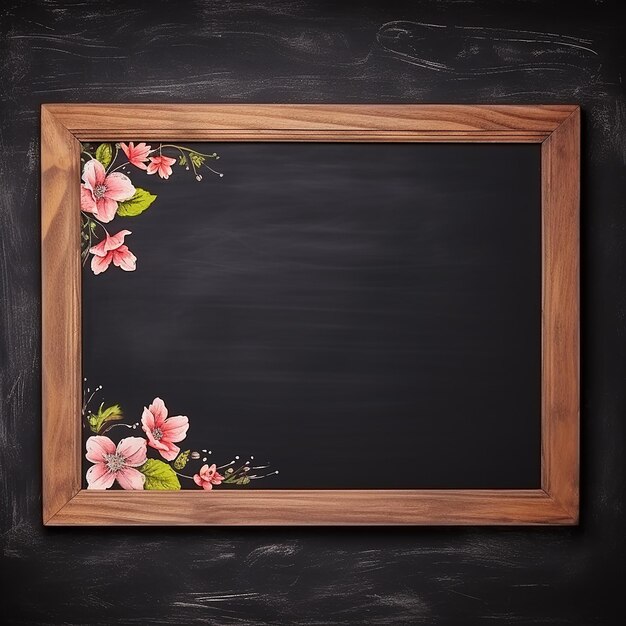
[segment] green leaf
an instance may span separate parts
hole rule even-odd
[[[187,159],[185,155],[183,154],[181,154],[179,158],[178,165],[183,166],[187,165]]]
[[[180,453],[174,462],[174,467],[179,470],[184,469],[188,461],[190,453],[190,449]]]
[[[223,483],[228,484],[242,486],[248,485],[251,481],[244,468],[240,468],[236,471],[231,468],[226,470]]]
[[[206,158],[201,155],[197,153],[191,152],[189,156],[192,162],[196,168],[197,168],[201,167],[204,163],[205,159]]]
[[[157,197],[157,196],[141,188],[137,188],[135,193],[132,198],[124,202],[119,203],[117,211],[117,215],[124,217],[131,217],[139,215],[149,208]]]
[[[112,144],[108,143],[103,143],[98,146],[95,154],[95,158],[106,168],[110,165],[113,159],[113,148]]]
[[[178,477],[170,465],[162,461],[154,459],[149,459],[138,469],[145,477],[144,490],[180,490],[181,486]]]
[[[96,434],[100,432],[107,423],[114,421],[119,421],[124,417],[120,406],[117,404],[104,408],[104,404],[103,402],[95,413],[90,413],[87,419],[91,430]]]

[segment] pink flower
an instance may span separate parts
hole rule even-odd
[[[194,474],[193,479],[196,484],[206,490],[210,490],[214,487],[212,486],[221,484],[224,478],[217,470],[216,465],[212,464],[210,467],[206,464],[200,469],[199,474]]]
[[[177,456],[181,449],[174,444],[185,439],[188,428],[188,418],[185,416],[178,416],[168,417],[168,412],[163,400],[157,397],[148,408],[144,408],[142,416],[142,427],[148,438],[148,445],[155,449],[160,453],[162,457],[169,461],[173,461]]]
[[[153,174],[157,172],[161,178],[168,179],[172,172],[171,166],[176,162],[176,159],[160,155],[161,156],[150,157],[150,163],[147,167],[147,174]]]
[[[111,487],[116,479],[123,489],[134,490],[140,490],[144,488],[145,476],[135,468],[143,465],[146,461],[147,448],[145,439],[138,437],[130,437],[122,439],[116,446],[110,438],[105,436],[91,436],[86,443],[86,459],[95,464],[88,469],[86,476],[89,489],[107,489]]]
[[[141,169],[146,170],[148,166],[144,163],[148,160],[148,156],[151,150],[151,146],[144,143],[140,143],[135,146],[131,141],[128,145],[124,143],[120,143],[120,146],[131,164]]]
[[[112,220],[116,213],[119,202],[123,202],[132,198],[136,191],[129,178],[123,174],[118,172],[111,173],[107,176],[104,166],[97,159],[92,159],[84,165],[82,178],[84,182],[81,186],[81,210],[92,214],[102,222],[107,223]]]
[[[126,235],[130,235],[132,231],[123,230],[112,236],[107,233],[106,238],[89,250],[93,255],[91,266],[93,273],[97,275],[105,271],[111,263],[125,271],[134,271],[136,268],[136,257],[123,242]]]

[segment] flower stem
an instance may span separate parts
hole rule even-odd
[[[120,169],[125,166],[130,164],[129,160],[119,165],[113,169],[109,171],[108,170],[108,174],[112,173]]]
[[[219,177],[223,177],[223,173],[217,171],[213,169],[205,163],[203,165],[213,173],[219,176]]]
[[[104,434],[111,430],[111,429],[119,426],[123,426],[127,428],[132,429],[134,425],[130,425],[122,423],[114,423],[108,427],[103,431],[99,434]]]
[[[193,480],[193,476],[187,476],[189,475],[182,474],[178,472],[173,468],[172,468],[175,474],[176,474],[181,477]]]
[[[217,156],[215,153],[211,154],[207,154],[199,152],[193,149],[175,144],[161,144],[158,149],[153,150],[150,152],[154,152],[163,148],[167,148],[169,147],[177,149],[180,151],[186,151],[189,153],[193,153],[208,158],[216,158]]]
[[[160,144],[158,148],[152,150],[147,154],[151,154],[158,151],[160,156],[162,153],[162,148],[170,148],[177,149],[184,157],[184,150],[190,154],[196,154],[203,157],[215,159],[218,158],[216,153],[210,154],[202,153],[196,150],[183,146],[175,144]],[[205,163],[203,163],[203,166],[213,173],[223,178],[223,173],[216,171]],[[197,170],[193,160],[189,158],[195,176],[197,176]]]
[[[88,224],[91,221],[95,223],[101,227],[107,235],[109,235],[108,231],[102,222],[101,222],[91,214],[88,214],[81,210],[81,214],[86,218]]]
[[[248,464],[244,464],[232,472],[226,475],[226,472],[223,483],[230,484],[235,482],[240,478],[246,474],[245,468],[250,466],[246,465]]]
[[[115,154],[113,158],[106,171],[107,175],[113,171],[116,171],[113,169],[111,169],[117,158],[118,157],[119,149],[116,143],[115,148]]]

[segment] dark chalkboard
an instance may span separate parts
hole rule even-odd
[[[626,277],[624,189],[624,23],[619,2],[545,3],[474,0],[466,2],[414,1],[341,3],[300,2],[176,3],[161,1],[137,4],[111,0],[85,5],[51,0],[7,4],[0,21],[4,97],[0,101],[3,155],[0,194],[0,245],[3,255],[0,289],[0,473],[2,480],[0,515],[0,567],[4,591],[3,618],[14,625],[143,623],[356,624],[558,624],[565,626],[619,623],[622,601],[626,519],[623,438],[626,409],[624,344]],[[515,103],[578,102],[583,106],[582,303],[582,421],[583,425],[581,489],[586,499],[580,526],[564,528],[216,528],[44,528],[41,523],[40,432],[41,326],[38,147],[41,102],[118,102],[127,99],[137,102],[396,102]],[[391,23],[405,27],[398,36],[381,38]]]
[[[540,484],[541,263],[540,146],[534,145],[287,143],[184,144],[191,150],[220,156],[199,165],[170,147],[162,150],[177,160],[168,180],[128,165],[117,170],[157,197],[147,210],[134,217],[117,217],[109,232],[129,229],[125,242],[137,259],[135,271],[122,271],[113,265],[94,276],[87,258],[83,275],[83,368],[88,397],[98,387],[91,406],[120,404],[127,424],[139,423],[143,408],[161,396],[172,414],[189,416],[189,431],[179,448],[195,453],[181,473],[192,475],[205,461],[230,468],[250,460],[250,476],[267,476],[248,487],[276,489],[447,488],[538,488]],[[106,434],[114,439],[130,435],[126,428],[114,427]],[[180,480],[183,487],[197,488],[192,481]]]

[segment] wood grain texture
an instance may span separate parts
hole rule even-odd
[[[42,111],[42,133],[55,139],[43,144],[42,197],[47,199],[44,205],[44,317],[46,327],[55,328],[55,344],[44,343],[44,371],[64,372],[64,382],[46,380],[44,388],[44,476],[52,477],[44,493],[44,524],[98,524],[198,524],[283,525],[304,524],[576,524],[578,514],[578,289],[578,144],[579,112],[575,106],[435,106],[299,105],[295,106],[45,105]],[[472,141],[488,140],[511,141],[511,133],[536,137],[541,128],[545,134],[542,154],[543,272],[542,467],[542,490],[521,495],[502,490],[486,491],[451,490],[447,491],[301,491],[249,494],[239,492],[223,495],[226,503],[221,509],[217,497],[206,507],[194,492],[181,491],[168,498],[133,492],[116,497],[75,491],[81,480],[80,466],[65,462],[64,454],[80,460],[80,439],[63,439],[72,410],[78,425],[80,365],[78,339],[80,335],[80,274],[77,221],[61,200],[71,198],[78,207],[77,140],[55,140],[78,132],[81,139],[94,141],[110,133],[132,137],[139,126],[149,135],[184,140],[191,128],[201,140],[211,140],[214,124],[233,141],[249,140],[251,130],[271,131],[274,140],[319,141],[321,137],[346,140],[341,133],[358,131],[364,139],[395,132],[436,142],[441,132],[446,140],[467,141],[467,133],[472,132]],[[59,232],[50,233],[49,223],[58,224]],[[70,424],[74,438],[79,432],[77,425]],[[49,244],[60,240],[66,244],[61,247]],[[83,135],[80,129],[88,125],[91,129]],[[69,168],[70,155],[77,163]],[[58,156],[56,151],[65,149],[68,153]],[[240,514],[225,514],[229,509]]]
[[[98,492],[82,490],[50,521],[51,525],[241,525],[249,526],[288,525],[472,525],[520,525],[571,524],[572,519],[568,512],[541,490],[279,490],[264,490],[245,492],[216,492],[208,499],[204,493],[194,491],[174,492]]]
[[[44,106],[41,112],[41,174],[42,300],[45,304],[42,308],[42,399],[43,517],[45,523],[79,491],[81,483],[81,428],[76,416],[81,414],[81,394],[80,375],[81,367],[80,294],[79,222],[78,213],[70,208],[80,205],[78,180],[80,176],[79,143],[69,132]]]
[[[579,511],[579,338],[580,332],[579,289],[580,111],[576,110],[554,131],[542,145],[543,256],[544,260],[543,284],[542,457],[542,486],[546,492],[568,511],[573,520],[577,520]]]
[[[487,142],[501,140],[505,137],[510,141],[542,141],[574,110],[573,105],[516,106],[512,105],[318,105],[186,105],[182,108],[176,105],[76,104],[47,105],[51,113],[80,140],[118,140],[144,138],[148,140],[241,141],[249,140],[278,141],[474,141]]]

